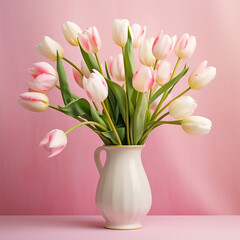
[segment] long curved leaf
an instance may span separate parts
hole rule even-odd
[[[59,78],[59,80],[61,91],[62,96],[64,104],[66,105],[72,101],[73,99],[73,97],[68,84],[67,77],[62,61],[57,51],[57,70]]]
[[[149,101],[148,105],[149,105],[162,94],[166,91],[172,86],[176,84],[187,72],[189,68],[190,67],[186,68],[186,66],[184,66],[184,68],[180,74],[179,74],[174,78],[160,88],[152,97]]]

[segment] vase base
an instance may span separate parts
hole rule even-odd
[[[137,224],[132,224],[120,225],[116,225],[106,224],[104,227],[108,229],[115,230],[134,230],[142,228],[142,225],[139,223],[135,223]]]

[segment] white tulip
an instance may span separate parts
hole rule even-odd
[[[195,112],[193,111],[197,108],[197,104],[196,102],[192,97],[188,96],[183,96],[173,101],[169,106],[169,112],[170,116],[171,116],[176,119],[182,119],[186,117],[190,116]]]
[[[212,123],[209,119],[199,116],[190,116],[183,119],[181,124],[184,131],[189,134],[196,135],[201,135],[208,134],[211,128],[212,124]]]
[[[66,39],[71,45],[75,46],[79,46],[77,38],[78,38],[78,34],[83,32],[82,31],[81,28],[75,23],[74,22],[66,21],[66,22],[62,24],[62,31]]]
[[[127,19],[115,19],[112,26],[112,36],[115,43],[121,47],[124,47],[126,44],[128,36],[128,32],[129,22]]]
[[[57,50],[59,55],[62,59],[64,56],[64,51],[61,45],[54,40],[47,36],[44,36],[44,38],[42,42],[40,43],[35,47],[38,52],[52,61],[56,61],[57,59]]]

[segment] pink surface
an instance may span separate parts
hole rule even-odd
[[[47,60],[35,51],[34,46],[41,41],[44,35],[48,35],[59,42],[64,47],[66,57],[80,63],[79,50],[69,45],[61,34],[61,25],[66,19],[78,23],[82,29],[95,25],[98,29],[103,43],[99,55],[102,61],[111,55],[115,56],[120,50],[113,42],[111,36],[111,25],[114,18],[128,18],[132,23],[136,22],[147,26],[147,37],[155,36],[162,30],[171,35],[176,34],[180,35],[187,32],[197,37],[197,47],[195,53],[188,63],[194,67],[202,60],[207,59],[209,64],[217,68],[217,77],[210,85],[201,91],[192,91],[191,95],[198,101],[197,114],[211,119],[213,123],[211,134],[204,136],[191,136],[184,133],[180,127],[172,126],[161,127],[154,132],[147,142],[143,154],[143,162],[152,188],[153,202],[150,214],[240,214],[240,150],[239,146],[240,126],[240,99],[239,58],[240,54],[239,1],[221,1],[217,0],[187,1],[121,0],[117,1],[41,0],[32,1],[28,0],[17,1],[1,0],[0,4],[1,96],[0,184],[0,214],[97,214],[94,199],[96,186],[99,176],[93,160],[93,152],[102,142],[84,126],[69,134],[67,149],[54,159],[48,159],[45,151],[38,147],[41,138],[49,131],[55,128],[66,130],[75,124],[74,120],[50,109],[43,113],[31,113],[17,104],[18,95],[26,90],[25,81],[32,79],[26,70],[35,62]],[[81,95],[82,92],[73,79],[70,68],[66,65],[72,91]],[[62,104],[58,90],[54,89],[49,96],[52,105]],[[186,77],[178,89],[184,89],[187,85]],[[173,65],[176,60],[173,55],[169,59]]]
[[[106,240],[111,239],[125,239],[130,240],[134,239],[143,240],[149,239],[154,240],[159,240],[163,239],[172,240],[208,240],[212,239],[223,240],[239,240],[240,236],[240,230],[239,226],[240,220],[240,216],[147,216],[144,220],[142,229],[134,230],[109,230],[103,228],[104,224],[102,217],[98,216],[5,216],[0,218],[0,239],[9,240],[29,240],[56,239],[60,240],[65,239],[78,240],[80,239],[85,240],[102,239]]]

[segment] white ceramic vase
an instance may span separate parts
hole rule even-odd
[[[141,154],[143,146],[103,146],[96,149],[94,154],[95,162],[99,171],[100,175],[96,193],[96,204],[99,211],[106,221],[105,228],[116,229],[137,229],[142,227],[140,222],[143,217],[147,215],[151,207],[152,199],[150,186],[141,160]],[[104,166],[101,162],[100,157],[100,151],[106,151],[106,160]]]

